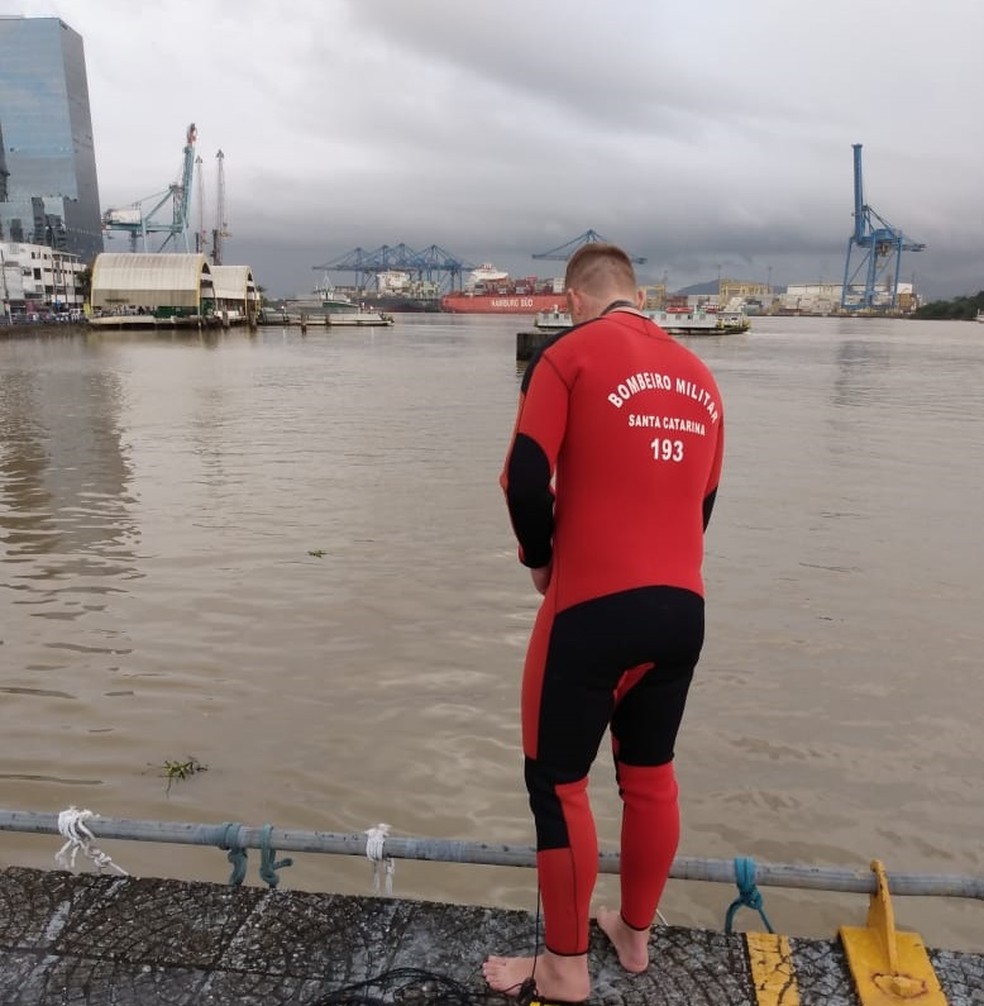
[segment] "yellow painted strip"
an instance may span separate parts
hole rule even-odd
[[[840,927],[840,936],[855,983],[858,996],[862,1006],[947,1006],[947,1000],[920,936],[912,932],[894,931],[894,952],[890,955],[885,944],[884,934],[873,928]]]
[[[767,933],[750,932],[745,934],[754,989],[758,1006],[799,1006],[800,1000],[790,945],[786,937]]]

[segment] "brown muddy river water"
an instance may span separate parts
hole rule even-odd
[[[514,335],[529,319],[406,315],[385,331],[265,329],[206,337],[90,334],[0,340],[0,809],[55,812],[74,804],[108,816],[358,832],[385,820],[396,833],[529,845],[533,834],[522,783],[517,706],[521,659],[538,600],[518,562],[497,480],[512,426],[519,384]],[[974,324],[832,319],[757,319],[748,334],[690,341],[715,372],[724,396],[729,440],[724,476],[707,542],[708,635],[677,750],[683,814],[682,855],[864,868],[876,856],[898,872],[984,874],[983,661],[984,330]],[[536,882],[532,870],[399,862],[394,880],[398,895],[533,908]],[[763,888],[770,921],[792,935],[832,937],[838,924],[862,924],[867,898]],[[919,930],[930,945],[982,950],[984,904],[912,898],[895,901],[898,925]],[[225,881],[230,867],[220,850],[105,840],[101,845],[130,873]],[[283,875],[283,886],[368,894],[371,870],[364,859],[302,854]],[[661,909],[672,923],[720,929],[733,887],[671,881]],[[51,867],[59,839],[0,832],[0,863]],[[603,846],[616,844],[619,810],[609,760],[599,759],[591,789]],[[166,788],[162,764],[192,757],[208,769]],[[598,900],[612,898],[615,879],[599,881]]]

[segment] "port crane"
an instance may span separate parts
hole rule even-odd
[[[0,124],[0,202],[7,202],[7,180],[11,173],[7,170],[5,156],[5,149],[3,141],[2,124]],[[0,233],[0,238],[2,238],[2,233]]]
[[[607,239],[592,229],[589,229],[579,236],[564,244],[548,251],[532,254],[533,259],[565,261],[580,247],[585,244],[595,242],[607,243]],[[646,258],[638,256],[629,256],[632,263],[641,264],[646,263]]]
[[[224,152],[220,149],[217,153],[217,179],[216,222],[212,230],[211,260],[213,265],[221,265],[224,252],[224,239],[230,236],[226,215],[226,206],[224,166]],[[209,256],[208,233],[205,222],[206,214],[206,205],[204,188],[203,163],[201,156],[196,156],[194,163],[195,175],[195,186],[197,206],[197,227],[195,233],[195,252]]]
[[[129,235],[131,251],[137,251],[138,238],[145,253],[149,234],[166,234],[164,241],[157,250],[162,252],[172,240],[182,239],[185,252],[190,251],[189,243],[188,226],[197,134],[196,126],[192,122],[187,129],[180,180],[172,184],[163,192],[146,197],[125,208],[107,210],[102,217],[103,230],[120,231]],[[158,219],[156,215],[169,203],[171,204],[171,220]],[[154,203],[148,211],[143,208],[149,203]]]
[[[918,252],[924,250],[925,244],[911,240],[900,230],[892,226],[864,201],[862,173],[862,144],[853,144],[854,180],[854,230],[848,241],[841,305],[847,311],[870,310],[876,307],[876,298],[879,290],[891,296],[886,306],[894,309],[897,305],[897,299],[902,251]]]
[[[203,161],[200,155],[195,158],[194,164],[196,188],[197,212],[197,227],[195,235],[195,253],[206,254],[205,206],[203,173]]]
[[[441,284],[448,276],[452,289],[456,279],[460,288],[462,272],[476,267],[461,260],[436,244],[418,251],[403,243],[395,246],[383,245],[371,251],[358,247],[331,261],[311,268],[326,273],[333,271],[346,271],[355,273],[355,286],[359,289],[371,290],[378,288],[378,275],[392,270],[406,272],[419,280],[433,281],[436,274]]]
[[[221,265],[223,259],[224,239],[230,236],[226,216],[226,202],[224,164],[224,153],[220,148],[216,154],[217,164],[217,188],[216,225],[212,233],[212,262],[216,265]]]

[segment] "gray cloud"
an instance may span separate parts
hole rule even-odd
[[[117,0],[63,0],[54,11],[85,38],[103,207],[160,191],[177,176],[186,124],[195,120],[207,175],[206,202],[213,202],[214,151],[224,149],[231,231],[227,253],[247,260],[274,293],[302,289],[314,278],[309,267],[358,246],[439,244],[471,261],[492,260],[515,273],[554,272],[560,265],[532,261],[531,253],[562,244],[591,227],[650,259],[640,272],[681,285],[723,273],[784,282],[838,278],[852,224],[852,142],[864,143],[866,198],[884,217],[930,247],[902,262],[928,296],[972,292],[984,285],[984,220],[978,188],[984,150],[976,107],[984,82],[978,42],[984,35],[984,5],[940,0],[930,8],[915,0],[836,0],[791,4],[782,0],[709,0],[699,5],[616,0],[602,7],[586,0],[499,0],[493,7],[434,0],[299,0],[281,11],[257,0],[167,0],[153,7]],[[50,2],[27,0],[26,13],[51,14]]]

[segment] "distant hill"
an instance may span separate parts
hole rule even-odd
[[[673,292],[673,295],[686,296],[699,296],[716,295],[718,290],[718,284],[716,280],[693,284]],[[785,292],[785,287],[774,285],[771,289],[774,294],[780,294]]]
[[[718,284],[716,280],[702,283],[693,284],[672,292],[676,295],[687,296],[715,295],[718,290]]]

